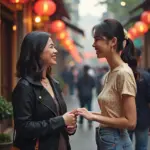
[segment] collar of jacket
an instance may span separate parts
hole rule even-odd
[[[42,85],[40,81],[41,80],[35,80],[34,78],[30,76],[26,76],[25,79],[29,81],[28,82],[34,85],[38,86],[42,86]],[[59,84],[59,82],[51,77],[49,76],[46,77],[51,81],[56,84]]]

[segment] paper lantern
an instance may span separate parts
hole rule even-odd
[[[63,21],[59,20],[56,20],[52,22],[50,26],[50,28],[51,32],[55,33],[58,32],[56,33],[63,31],[65,29],[65,25]]]
[[[147,24],[150,24],[150,11],[144,11],[141,16],[141,21],[142,21]]]
[[[69,52],[74,60],[78,63],[82,63],[82,60],[77,50],[77,49],[74,50]]]
[[[62,31],[56,34],[56,38],[60,40],[62,40],[68,37],[69,37],[69,36],[68,32],[64,30],[65,31]]]
[[[35,3],[34,8],[35,13],[41,16],[50,16],[54,14],[56,10],[56,5],[53,1],[49,0],[40,0]]]
[[[73,41],[72,40],[68,38],[69,39],[65,39],[62,41],[63,45],[65,45],[67,47],[71,46],[72,44],[73,46]]]
[[[132,40],[136,39],[135,38],[132,34],[128,32],[127,35],[128,33],[128,38],[130,38]]]
[[[13,4],[17,3],[15,4],[23,3],[21,4],[26,3],[30,0],[10,0],[10,3],[15,3]]]
[[[141,21],[137,21],[139,22],[136,22],[134,28],[135,26],[135,28],[139,34],[140,35],[141,35],[145,34],[148,30],[148,25],[145,23]]]
[[[138,32],[136,28],[133,27],[129,29],[128,32],[128,36],[131,36],[128,38],[132,39],[134,36],[134,38],[138,37]]]

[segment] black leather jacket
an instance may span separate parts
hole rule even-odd
[[[61,115],[62,115],[67,111],[65,102],[64,102],[58,82],[51,78],[49,78],[50,81],[52,85],[56,99],[57,99],[60,106],[60,112],[60,116],[57,115],[57,110],[54,101],[53,101],[51,96],[42,85],[39,81],[36,81],[32,78],[28,76],[28,77],[19,80],[19,81],[13,92],[12,97],[12,101],[14,113],[15,135],[14,141],[14,145],[20,149],[21,150],[34,150],[35,148],[36,142],[38,139],[39,143],[39,150],[58,150],[58,145],[59,141],[60,133],[62,133],[66,140],[67,145],[68,149],[68,150],[72,149],[70,147],[68,134],[66,130],[65,123],[63,118]]]

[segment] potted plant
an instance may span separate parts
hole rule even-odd
[[[9,122],[8,121],[6,121],[12,119],[13,111],[12,104],[5,99],[4,97],[0,96],[0,150],[10,150],[10,149],[12,145],[12,140],[11,135],[7,134],[8,133],[3,132],[4,127],[2,127],[7,125],[5,124]]]
[[[0,150],[10,150],[12,146],[12,140],[10,135],[5,133],[0,133]]]

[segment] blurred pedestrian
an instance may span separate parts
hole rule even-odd
[[[140,79],[136,80],[137,86],[136,105],[137,109],[137,123],[136,127],[134,131],[129,131],[129,133],[132,140],[133,138],[133,132],[135,135],[135,140],[136,144],[135,146],[135,150],[148,150],[148,136],[150,124],[150,74],[142,68],[138,67],[139,77],[139,78]],[[138,65],[139,67],[141,62],[142,56],[142,52],[140,49],[136,49],[136,52]]]
[[[68,135],[74,134],[76,130],[76,122],[75,111],[66,113],[67,110],[65,102],[61,94],[61,90],[58,82],[51,77],[52,66],[57,64],[56,59],[58,51],[55,48],[55,46],[49,34],[45,32],[34,31],[26,35],[22,43],[20,56],[17,65],[17,75],[20,79],[17,84],[13,92],[12,99],[14,114],[14,128],[15,132],[14,143],[14,147],[16,147],[20,150],[34,150],[35,147],[39,150],[70,150],[69,138]]]
[[[128,133],[127,129],[134,129],[136,125],[136,107],[135,103],[136,89],[136,85],[135,78],[137,78],[137,72],[136,70],[137,64],[133,42],[128,38],[124,31],[123,27],[117,20],[113,19],[106,19],[101,23],[97,25],[93,28],[94,40],[93,47],[95,48],[96,52],[98,58],[102,58],[105,57],[110,67],[110,71],[106,74],[104,85],[102,92],[98,95],[98,101],[101,111],[102,112],[90,112],[84,108],[80,108],[76,110],[78,110],[78,114],[86,118],[86,119],[100,123],[100,126],[96,128],[96,141],[98,150],[115,150],[113,149],[120,150],[122,149],[127,150],[133,150],[133,146]],[[120,51],[122,52],[120,57]]]
[[[70,68],[65,67],[67,68],[65,68],[61,75],[64,81],[67,85],[69,90],[69,95],[73,96],[74,95],[75,85],[75,80],[74,71],[75,67],[73,66]]]
[[[87,108],[90,112],[92,109],[92,93],[93,89],[95,86],[95,79],[94,81],[93,77],[90,76],[88,72],[90,68],[88,65],[85,65],[83,69],[83,74],[79,79],[77,83],[77,90],[80,103],[80,107],[87,107]],[[80,118],[79,123],[82,124],[83,124],[83,116],[80,116]],[[89,121],[89,127],[91,127],[92,123],[93,122]]]

